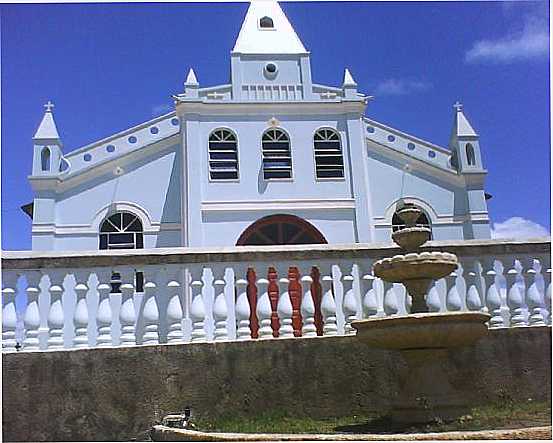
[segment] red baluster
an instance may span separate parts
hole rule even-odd
[[[300,275],[297,267],[291,267],[288,274],[289,282],[289,293],[293,310],[292,319],[292,325],[294,329],[294,337],[301,337],[302,323],[302,318],[300,310],[301,309],[302,287],[300,281]]]
[[[259,324],[256,312],[257,303],[257,299],[256,274],[254,268],[248,268],[247,273],[247,279],[248,283],[247,288],[247,295],[250,306],[250,323],[251,337],[256,340],[258,337]]]
[[[268,272],[267,278],[269,282],[268,288],[268,292],[271,305],[272,314],[271,315],[271,326],[273,330],[273,337],[278,337],[279,335],[280,322],[279,321],[277,309],[279,294],[278,279],[278,275],[274,267],[269,267]]]
[[[320,273],[318,267],[312,267],[311,272],[311,278],[313,279],[313,283],[311,285],[311,291],[314,303],[315,309],[314,321],[318,336],[323,336],[323,318],[321,309],[322,291],[322,287],[320,283]]]

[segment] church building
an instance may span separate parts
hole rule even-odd
[[[418,223],[430,225],[433,240],[491,238],[484,182],[487,173],[482,164],[478,135],[468,121],[459,102],[454,106],[452,131],[448,147],[439,146],[379,122],[366,115],[371,97],[360,93],[354,74],[345,68],[342,86],[329,86],[315,83],[316,73],[311,70],[310,55],[276,0],[253,0],[250,5],[230,56],[230,79],[224,84],[206,87],[190,68],[182,91],[174,95],[174,111],[69,152],[64,152],[50,102],[34,137],[33,169],[29,177],[35,200],[23,208],[32,218],[32,250],[78,250],[177,247],[219,247],[223,246],[320,243],[339,244],[388,242],[393,228],[402,222],[394,215],[402,205],[416,205],[424,211]]]

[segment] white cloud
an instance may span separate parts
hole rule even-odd
[[[172,111],[174,107],[173,105],[169,104],[159,104],[161,105],[157,105],[152,108],[152,115],[156,116],[164,114]]]
[[[378,84],[375,89],[375,95],[379,96],[390,95],[395,95],[395,96],[412,94],[413,93],[423,92],[433,87],[430,83],[418,80],[400,79],[390,78]]]
[[[549,35],[547,23],[541,16],[535,14],[527,16],[524,20],[524,26],[521,32],[515,33],[496,39],[481,40],[474,43],[473,47],[465,54],[465,61],[470,63],[481,62],[504,63],[509,63],[543,57],[547,57],[549,53]]]
[[[492,232],[492,238],[499,238],[524,239],[540,237],[548,237],[552,234],[543,226],[530,220],[520,217],[512,217],[503,222],[498,222],[493,224]]]

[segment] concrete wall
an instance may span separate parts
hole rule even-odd
[[[138,436],[164,415],[190,405],[195,415],[208,416],[229,413],[247,415],[269,410],[287,410],[295,414],[323,417],[385,410],[398,387],[398,376],[405,375],[406,367],[398,355],[391,352],[372,350],[358,343],[354,337],[323,338],[153,346],[129,348],[10,354],[3,355],[3,439],[12,441],[101,440],[127,440]],[[549,399],[551,391],[551,327],[497,329],[472,347],[450,352],[447,364],[451,383],[474,404],[506,400]]]

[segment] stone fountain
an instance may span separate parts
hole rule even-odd
[[[437,420],[450,421],[466,413],[468,409],[460,394],[451,385],[444,367],[449,349],[470,345],[488,333],[486,323],[491,317],[487,314],[475,312],[428,313],[425,298],[432,282],[453,273],[458,267],[457,256],[446,252],[415,252],[430,238],[431,232],[428,227],[415,225],[422,211],[413,205],[406,204],[396,212],[405,225],[393,233],[392,238],[406,253],[377,261],[373,266],[373,274],[386,282],[403,283],[412,299],[411,315],[376,318],[352,322],[352,326],[357,330],[357,337],[364,343],[375,348],[399,351],[407,364],[408,374],[400,383],[400,395],[392,402],[391,419],[401,423],[423,423]]]

